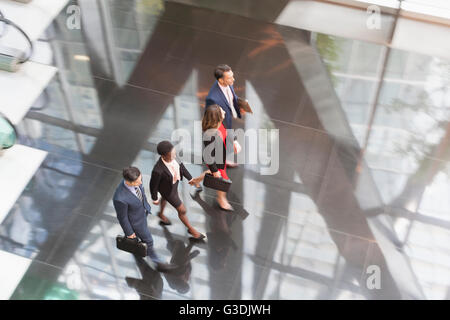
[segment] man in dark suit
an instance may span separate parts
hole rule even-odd
[[[211,105],[216,104],[220,106],[225,112],[225,118],[223,122],[226,129],[232,129],[232,118],[242,118],[241,113],[243,113],[243,109],[238,108],[237,94],[236,96],[233,85],[235,80],[233,72],[228,65],[220,65],[216,67],[214,74],[216,79],[206,98],[206,102],[205,104],[206,108]]]
[[[217,104],[225,111],[225,117],[223,124],[226,129],[232,129],[232,119],[237,118],[242,118],[242,115],[246,113],[243,109],[238,107],[238,99],[233,86],[235,80],[233,72],[229,66],[224,64],[225,65],[218,65],[215,70],[214,73],[216,81],[211,88],[206,98],[205,109],[212,105]],[[233,154],[233,144],[227,138],[227,155]],[[235,167],[238,165],[229,159],[227,161],[227,167]]]
[[[113,197],[113,204],[120,224],[126,236],[133,239],[137,237],[147,244],[147,254],[150,258],[152,262],[156,264],[156,268],[160,271],[166,271],[175,267],[162,262],[154,250],[153,245],[153,239],[147,224],[147,217],[151,212],[151,208],[147,200],[142,182],[142,176],[138,168],[134,167],[128,167],[123,169],[123,179],[117,188]]]

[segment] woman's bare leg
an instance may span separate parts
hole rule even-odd
[[[186,213],[187,211],[183,203],[177,208],[176,209],[178,213],[178,216],[181,221],[187,228],[191,235],[192,233],[193,237],[198,238],[200,235],[200,233],[193,228],[189,222],[188,218]]]
[[[226,192],[221,191],[217,191],[217,200],[220,206],[225,209],[230,209],[232,208],[226,197]]]
[[[164,212],[165,206],[166,208],[167,201],[163,198],[162,197],[160,204],[160,213],[159,211],[158,216],[162,221],[167,222],[168,222],[168,220],[166,216],[165,218]]]

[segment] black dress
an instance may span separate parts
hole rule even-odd
[[[155,202],[158,198],[157,193],[159,192],[164,200],[170,203],[173,207],[177,208],[183,203],[179,197],[178,192],[178,188],[179,180],[174,185],[173,181],[173,177],[170,171],[164,163],[161,158],[158,161],[155,165],[152,172],[150,183],[150,190],[152,198]],[[185,167],[183,163],[179,163],[180,169],[179,175],[181,181],[184,177],[190,181],[193,178],[189,172]]]
[[[226,172],[226,144],[227,134],[226,129],[222,123],[221,126],[216,130],[211,130],[207,132],[204,132],[204,138],[203,143],[205,148],[209,146],[212,147],[210,155],[204,148],[203,151],[203,162],[205,163],[212,173],[219,171],[224,179],[229,179]],[[219,150],[221,154],[216,154],[216,150]]]

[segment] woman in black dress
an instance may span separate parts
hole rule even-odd
[[[170,220],[164,216],[164,209],[168,201],[177,211],[179,218],[187,228],[189,233],[196,239],[202,239],[206,237],[197,231],[189,222],[186,213],[186,209],[178,194],[178,187],[179,181],[183,179],[183,177],[187,178],[190,185],[198,184],[183,164],[176,161],[176,151],[173,145],[168,141],[163,141],[158,144],[157,149],[159,155],[161,155],[160,159],[158,160],[153,169],[150,182],[150,190],[153,202],[156,206],[160,203],[161,209],[158,215],[162,224],[167,225],[171,224]],[[158,198],[157,193],[159,192],[162,197],[161,202]]]
[[[215,147],[212,151],[210,155],[206,155],[204,151],[203,160],[214,177],[219,178],[229,179],[226,170],[227,166],[226,159],[226,145],[227,133],[223,123],[222,123],[225,117],[225,112],[219,105],[210,105],[205,111],[202,121],[202,128],[204,136],[204,144],[205,148],[212,144],[216,144],[216,138],[218,142],[217,144],[218,148],[222,148],[222,152],[216,152]],[[221,209],[225,211],[234,211],[234,210],[226,198],[226,192],[221,191],[217,191],[217,201]]]

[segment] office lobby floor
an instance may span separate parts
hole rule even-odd
[[[81,29],[66,28],[67,15],[63,10],[41,40],[51,45],[53,61],[60,71],[18,127],[22,144],[49,152],[47,157],[0,226],[0,251],[29,263],[10,299],[405,299],[450,299],[450,123],[450,61],[395,49],[387,51],[380,45],[277,25],[265,18],[273,8],[267,6],[267,14],[252,18],[176,2],[110,0],[98,8],[94,1],[82,9]],[[170,140],[175,128],[194,133],[201,119],[206,95],[214,80],[214,66],[225,63],[234,70],[236,94],[249,100],[254,112],[236,123],[243,128],[279,130],[278,171],[272,175],[260,174],[267,163],[245,164],[227,171],[233,183],[228,197],[236,212],[230,213],[217,209],[213,191],[205,189],[198,198],[191,198],[192,188],[183,180],[179,191],[195,229],[207,235],[206,242],[190,244],[188,232],[169,205],[166,214],[174,224],[163,229],[158,223],[156,205],[148,221],[158,255],[167,260],[187,261],[182,272],[162,274],[152,270],[146,262],[116,248],[115,236],[122,233],[111,202],[124,166],[135,165],[141,169],[148,197],[150,172],[158,158],[155,147],[160,140]],[[196,176],[204,169],[193,161],[185,166]],[[182,151],[194,155],[199,152],[198,145]],[[380,61],[386,61],[382,80]],[[14,266],[5,271],[14,277]]]

